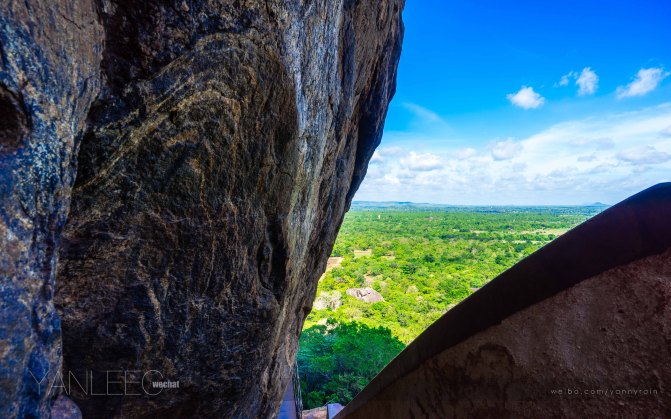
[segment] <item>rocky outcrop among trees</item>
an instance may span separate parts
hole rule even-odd
[[[369,303],[384,301],[384,299],[381,294],[372,288],[368,287],[362,288],[351,288],[347,289],[346,293],[351,296],[361,301]]]

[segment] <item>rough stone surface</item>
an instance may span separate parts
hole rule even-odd
[[[363,288],[351,288],[347,289],[346,293],[351,296],[359,300],[369,303],[384,301],[384,299],[380,293],[369,287],[365,287]]]
[[[338,308],[342,305],[341,294],[338,290],[331,291],[324,291],[319,294],[315,300],[313,304],[313,310],[323,310],[329,308],[332,310],[336,310]]]
[[[103,36],[92,2],[75,0],[52,0],[22,1],[5,0],[0,3],[0,351],[0,417],[48,417],[51,401],[48,389],[61,364],[60,340],[61,328],[53,303],[58,241],[66,219],[71,189],[75,176],[75,157],[89,107],[99,89],[99,73]]]
[[[286,386],[299,332],[344,213],[364,175],[368,160],[379,141],[388,103],[393,93],[402,33],[400,14],[404,1],[243,1],[11,0],[0,4],[0,274],[2,278],[0,317],[0,417],[49,417],[52,403],[55,416],[74,414],[77,406],[50,389],[61,366],[61,324],[53,305],[57,258],[61,254],[58,304],[64,318],[65,374],[76,373],[154,369],[181,383],[179,390],[152,397],[78,397],[88,416],[212,415],[234,417],[272,416]],[[60,243],[76,176],[77,180],[65,240]]]
[[[328,413],[327,408],[326,406],[316,408],[302,411],[302,419],[329,419],[328,417]]]
[[[515,314],[494,326],[425,361],[417,369],[388,387],[344,418],[397,418],[420,417],[441,418],[464,417],[516,418],[615,417],[668,417],[671,410],[668,386],[671,381],[671,249],[661,254],[649,257],[609,270]]]
[[[64,371],[82,375],[88,370],[104,378],[104,372],[124,370],[160,372],[165,379],[179,381],[179,389],[166,389],[156,396],[93,396],[78,392],[72,394],[86,417],[270,417],[275,413],[289,378],[303,319],[308,313],[343,215],[364,175],[369,158],[379,142],[388,103],[393,94],[402,33],[401,16],[403,0],[357,1],[348,0],[288,1],[154,1],[101,0],[96,3],[105,38],[101,67],[103,86],[88,115],[78,163],[78,172],[59,262],[57,302],[63,321]]]
[[[81,412],[76,404],[69,398],[61,393],[55,400],[52,406],[50,419],[81,419],[82,417]]]

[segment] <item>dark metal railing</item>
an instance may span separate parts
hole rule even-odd
[[[292,370],[291,384],[293,387],[294,401],[297,415],[297,419],[302,419],[302,411],[303,409],[302,400],[297,362],[296,361]]]

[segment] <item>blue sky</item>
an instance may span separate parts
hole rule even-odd
[[[392,200],[460,204],[578,204],[599,201],[613,204],[653,184],[671,179],[671,2],[667,0],[635,1],[565,1],[560,3],[544,1],[444,1],[408,0],[404,14],[406,30],[398,77],[397,92],[389,110],[382,142],[371,162],[367,176],[355,198],[359,200]]]

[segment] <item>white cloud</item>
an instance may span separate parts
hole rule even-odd
[[[664,163],[671,160],[671,154],[657,150],[654,146],[645,145],[626,149],[617,154],[617,157],[621,160],[629,163],[638,164],[657,164]]]
[[[513,94],[511,93],[506,96],[509,101],[514,105],[524,109],[532,109],[537,108],[541,106],[545,103],[545,99],[541,95],[534,91],[532,87],[522,86],[522,88],[517,92]]]
[[[604,137],[599,138],[578,138],[571,141],[570,140],[570,144],[577,146],[586,147],[592,147],[596,148],[600,150],[605,150],[613,148],[615,144],[612,138]]]
[[[387,158],[397,156],[406,152],[403,148],[396,146],[392,146],[390,147],[381,147],[375,150],[373,155],[371,158],[370,162],[374,164],[384,162]]]
[[[671,137],[671,125],[660,132],[660,136],[665,137]]]
[[[570,72],[562,76],[560,80],[557,84],[559,86],[568,86],[570,82],[571,79],[575,79],[576,75],[576,73],[572,71],[570,71]]]
[[[440,158],[437,155],[429,153],[420,153],[410,152],[409,156],[400,159],[400,163],[405,167],[411,170],[418,171],[429,171],[433,170],[438,169],[442,166]]]
[[[465,148],[457,151],[457,157],[460,159],[468,159],[473,157],[477,155],[477,151],[473,148],[468,147],[470,148]]]
[[[395,144],[403,147],[379,148],[383,160],[372,165],[355,199],[386,201],[390,200],[460,204],[577,204],[597,201],[614,203],[656,183],[671,180],[671,136],[659,135],[671,126],[671,103],[634,112],[617,113],[556,124],[525,138],[499,140],[493,143],[472,143],[464,145],[463,140],[452,142],[437,134],[435,142],[428,139],[420,145],[410,136],[401,143],[397,138]]]
[[[400,180],[396,176],[388,174],[385,174],[383,177],[383,181],[384,181],[391,185],[399,185],[401,184]]]
[[[586,95],[590,95],[595,93],[598,87],[598,83],[599,79],[596,73],[592,71],[590,67],[585,67],[577,78],[576,83],[579,87],[578,91],[578,95],[582,96]]]
[[[400,105],[412,113],[416,117],[423,121],[431,123],[440,123],[442,124],[446,122],[436,113],[427,108],[420,105],[408,102],[404,102]]]
[[[497,161],[508,160],[513,158],[520,153],[522,149],[522,145],[518,143],[511,139],[503,141],[499,141],[494,144],[491,150],[491,154],[494,160]]]
[[[599,77],[590,67],[586,67],[579,73],[572,71],[562,76],[559,82],[554,86],[568,86],[573,79],[578,89],[577,94],[580,96],[591,95],[595,93],[598,88]]]
[[[670,73],[663,70],[665,69],[661,68],[644,68],[640,69],[632,82],[625,86],[621,86],[617,88],[617,97],[621,99],[629,97],[642,96],[656,89],[657,87]]]
[[[594,161],[597,157],[593,154],[589,155],[586,155],[578,156],[577,159],[578,162],[589,162]]]

